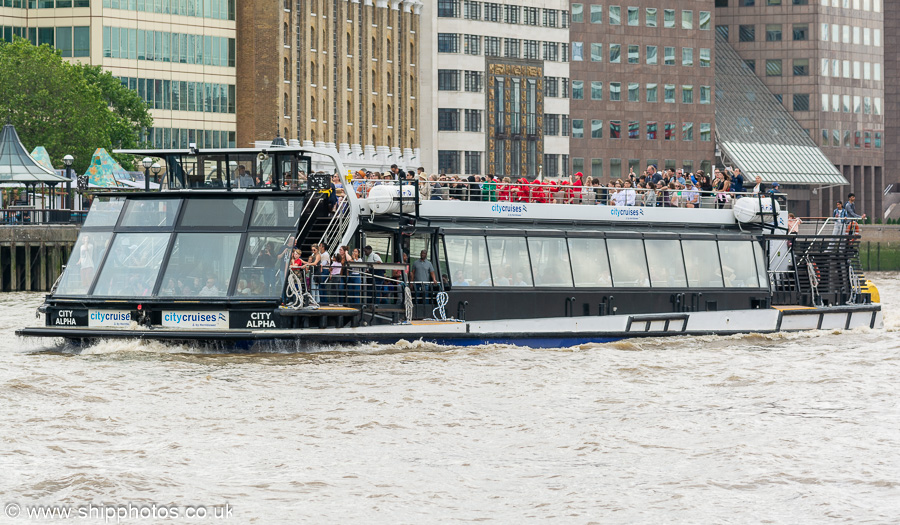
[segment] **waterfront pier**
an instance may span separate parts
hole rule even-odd
[[[60,274],[73,248],[80,226],[71,224],[61,225],[34,225],[0,226],[0,292],[18,291],[49,291]]]

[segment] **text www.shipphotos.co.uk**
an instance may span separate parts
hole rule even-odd
[[[19,518],[39,520],[56,519],[102,520],[107,523],[125,520],[155,519],[160,520],[185,518],[196,520],[234,518],[234,507],[227,503],[222,505],[189,505],[185,506],[175,505],[140,504],[90,504],[73,506],[69,505],[21,505],[17,503],[7,503],[4,507],[4,515],[8,518]]]

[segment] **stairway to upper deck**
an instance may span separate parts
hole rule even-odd
[[[841,305],[859,301],[860,288],[866,282],[859,258],[860,237],[856,235],[822,236],[811,236],[790,236],[794,255],[794,262],[798,286],[799,303],[806,306],[825,305]]]

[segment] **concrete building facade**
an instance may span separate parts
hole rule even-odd
[[[571,2],[571,142],[572,172],[582,172],[605,181],[625,176],[632,170],[638,175],[651,163],[661,168],[703,169],[708,173],[714,160],[715,146],[714,54],[715,44],[712,3],[707,0],[633,0],[624,5],[578,1]]]
[[[150,104],[154,124],[146,136],[153,147],[187,147],[190,142],[203,147],[226,147],[235,145],[236,103],[235,9],[234,0],[168,0],[152,2],[148,0],[6,0],[0,4],[0,37],[11,42],[14,35],[30,39],[34,44],[48,44],[57,48],[64,58],[102,67],[118,77]]]
[[[837,200],[845,200],[850,191],[857,195],[858,208],[875,218],[881,215],[885,185],[884,150],[884,18],[881,0],[715,0],[716,31],[723,35],[780,102],[806,130],[851,185],[834,187],[792,187],[790,191],[796,201],[809,202],[809,209],[796,210],[798,215],[828,215]]]
[[[423,6],[422,15],[420,104],[423,110],[419,119],[423,165],[427,171],[466,175],[496,175],[513,177],[557,176],[567,172],[569,115],[569,0],[500,0],[493,2],[474,0],[434,0]]]

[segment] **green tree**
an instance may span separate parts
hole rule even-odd
[[[0,121],[10,120],[15,126],[24,145],[29,149],[41,145],[45,146],[55,166],[62,166],[61,158],[70,153],[76,158],[72,168],[78,173],[83,173],[87,168],[94,150],[99,147],[108,149],[139,146],[140,129],[153,124],[145,103],[132,91],[125,88],[111,75],[91,66],[73,65],[63,60],[57,51],[46,45],[36,47],[26,40],[17,38],[13,43],[0,42]],[[126,169],[134,169],[131,156],[118,159]]]

